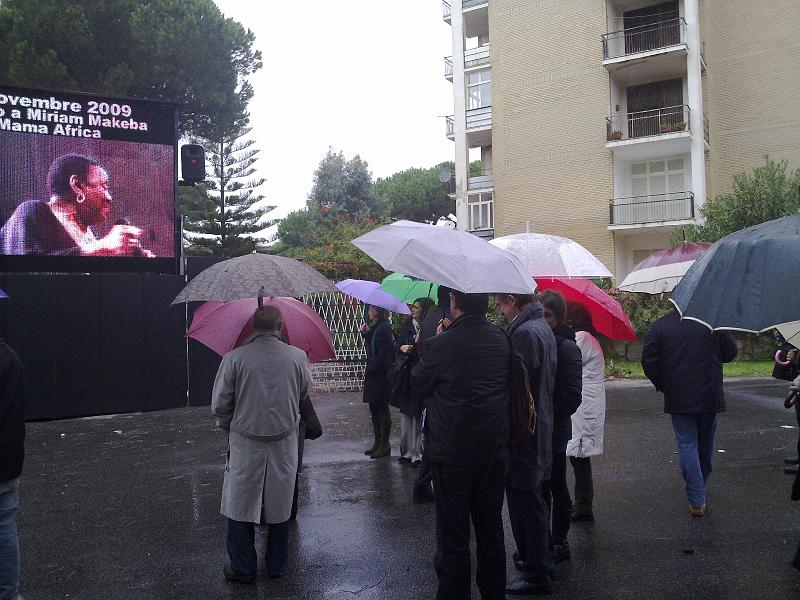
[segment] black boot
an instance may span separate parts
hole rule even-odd
[[[375,414],[372,414],[372,418],[374,438],[374,442],[371,448],[370,448],[364,452],[365,455],[372,456],[379,447],[380,446],[381,428],[382,424],[381,423]]]

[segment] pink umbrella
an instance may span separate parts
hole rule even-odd
[[[613,298],[589,280],[581,279],[564,279],[536,278],[537,287],[541,290],[551,289],[561,292],[566,300],[577,302],[586,306],[592,317],[594,327],[598,332],[611,339],[633,342],[637,340],[635,330],[618,301]]]
[[[636,265],[619,286],[620,291],[649,293],[656,294],[671,292],[695,261],[703,255],[711,244],[705,243],[691,243],[685,242],[676,246],[655,253]]]
[[[187,336],[200,342],[222,356],[239,345],[253,333],[252,317],[257,307],[257,298],[232,301],[227,303],[206,302],[196,310]],[[264,304],[277,308],[281,311],[284,321],[283,337],[288,343],[305,351],[311,363],[337,358],[330,331],[321,317],[309,306],[293,298],[277,297],[264,298]]]

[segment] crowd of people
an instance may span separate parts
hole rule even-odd
[[[416,502],[435,501],[437,600],[466,600],[472,589],[470,543],[473,530],[477,551],[476,583],[484,600],[552,593],[555,564],[570,559],[568,536],[571,522],[595,520],[591,458],[602,454],[605,416],[604,356],[587,308],[567,301],[558,293],[494,295],[507,327],[497,327],[487,319],[490,295],[465,293],[440,287],[436,305],[425,297],[413,302],[411,321],[395,332],[385,310],[371,306],[362,332],[367,351],[363,399],[370,407],[375,443],[365,452],[372,460],[390,457],[391,403],[400,409],[400,461],[418,469],[411,498]],[[283,577],[287,567],[289,526],[296,504],[303,439],[320,437],[322,430],[309,398],[313,380],[306,353],[282,341],[283,319],[277,307],[259,306],[253,317],[253,335],[222,359],[212,392],[212,413],[230,438],[222,491],[221,513],[227,518],[227,551],[230,559],[223,572],[228,581],[252,585],[257,577],[256,526],[268,529],[266,563],[270,577]],[[707,513],[705,489],[712,472],[717,415],[725,409],[721,365],[735,358],[737,345],[729,333],[710,330],[673,312],[655,321],[643,347],[642,363],[646,376],[664,396],[664,409],[671,417],[690,515],[699,519]],[[22,369],[18,356],[6,345],[0,342],[0,451],[0,598],[16,598],[19,572],[16,516],[24,437]],[[520,447],[510,445],[513,370],[521,361],[536,407],[535,433]],[[507,503],[513,537],[516,575],[508,578],[502,508]],[[574,500],[567,482],[567,456],[575,474]],[[792,391],[800,391],[795,352]],[[800,478],[796,475],[794,498],[800,500]],[[800,570],[800,548],[794,565]]]

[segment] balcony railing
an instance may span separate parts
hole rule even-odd
[[[673,106],[606,117],[607,125],[607,141],[615,141],[689,131],[690,127],[690,109],[688,105]]]
[[[462,8],[466,10],[474,7],[483,5],[488,4],[488,0],[462,0]]]
[[[452,13],[452,8],[450,4],[446,0],[442,0],[443,20],[448,21],[451,19]]]
[[[610,225],[630,225],[689,220],[695,217],[694,193],[686,191],[663,194],[612,199],[610,203]]]
[[[446,136],[451,137],[449,136],[454,136],[455,130],[455,125],[454,116],[445,116],[446,122]]]
[[[464,54],[465,64],[467,68],[489,63],[490,59],[490,48],[489,44],[485,44],[485,45],[465,50]]]
[[[645,25],[608,33],[602,36],[603,54],[604,59],[616,58],[637,53],[661,49],[687,42],[686,23],[685,18],[678,18],[657,23]]]
[[[493,186],[493,174],[492,169],[482,169],[479,175],[469,176],[467,182],[467,189],[470,191],[474,191],[491,189]]]
[[[452,57],[444,57],[444,64],[445,78],[449,79],[453,79],[453,64]]]

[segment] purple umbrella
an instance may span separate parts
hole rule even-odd
[[[346,279],[336,284],[336,286],[340,291],[365,303],[394,312],[410,316],[411,312],[406,304],[380,288],[380,283],[362,280]]]

